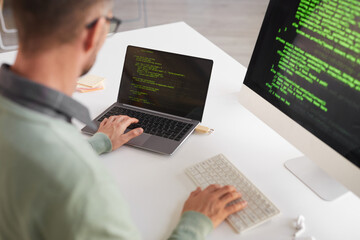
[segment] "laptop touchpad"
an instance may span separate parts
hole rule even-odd
[[[151,135],[146,133],[141,134],[140,136],[136,137],[128,142],[129,145],[142,146],[143,146],[146,141],[151,137]],[[125,131],[128,132],[128,131],[129,130]]]

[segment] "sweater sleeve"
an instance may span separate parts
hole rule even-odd
[[[99,155],[104,153],[111,152],[112,148],[112,144],[111,141],[107,135],[103,133],[100,133],[98,132],[90,138],[89,137],[88,141],[92,147],[95,151],[95,152],[99,154]]]
[[[205,239],[208,234],[212,231],[213,227],[213,225],[210,219],[204,215],[200,213],[193,211],[188,211],[183,214],[181,218],[179,223],[168,240],[183,240],[188,239],[197,240],[201,240]]]

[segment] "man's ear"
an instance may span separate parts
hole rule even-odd
[[[83,43],[84,51],[87,52],[91,51],[91,50],[97,46],[97,44],[102,37],[104,29],[104,24],[105,26],[106,22],[105,18],[100,18],[91,28],[87,28],[86,31],[86,35]]]

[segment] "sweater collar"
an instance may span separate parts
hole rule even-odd
[[[0,67],[0,94],[22,106],[49,116],[62,119],[70,123],[72,118],[74,118],[86,124],[95,130],[98,128],[96,126],[92,121],[88,110],[85,106],[66,95],[60,92],[34,82],[12,72],[10,66],[5,64]]]

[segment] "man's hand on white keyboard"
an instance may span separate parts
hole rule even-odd
[[[197,188],[196,190],[191,193],[183,208],[183,213],[187,211],[194,211],[199,212],[210,218],[215,229],[221,223],[230,215],[241,210],[246,207],[247,203],[242,201],[229,205],[228,204],[233,201],[241,198],[241,194],[232,186],[226,186],[222,187],[219,185],[209,185],[205,190],[201,190],[201,188]]]
[[[144,129],[140,128],[134,129],[124,134],[124,132],[130,124],[138,123],[137,119],[122,115],[118,115],[120,116],[111,116],[111,117],[107,119],[107,118],[102,121],[99,127],[98,132],[101,132],[107,135],[110,139],[112,143],[113,149],[111,150],[115,150],[123,145],[132,139],[142,134]]]

